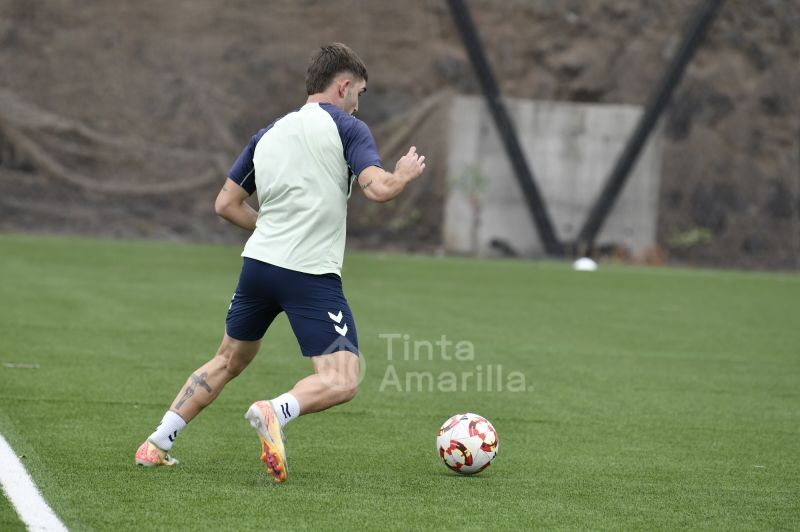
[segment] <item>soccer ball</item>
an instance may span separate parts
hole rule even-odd
[[[438,453],[446,466],[457,473],[467,475],[478,473],[488,467],[497,455],[499,444],[497,433],[491,423],[481,416],[473,413],[466,413],[453,416],[446,421],[438,431],[437,440]]]

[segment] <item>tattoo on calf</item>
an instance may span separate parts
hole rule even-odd
[[[212,389],[205,379],[208,375],[208,372],[204,372],[199,375],[192,374],[190,378],[192,382],[186,388],[183,395],[174,408],[179,410],[189,398],[193,396],[198,385],[205,389],[209,393],[213,393]]]

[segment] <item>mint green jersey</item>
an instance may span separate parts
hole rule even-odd
[[[259,211],[255,230],[246,243],[242,256],[296,271],[313,274],[341,274],[346,236],[347,203],[355,177],[368,166],[382,166],[374,139],[366,124],[331,104],[310,103],[276,121],[256,134],[231,168],[228,176],[249,192],[257,191]]]

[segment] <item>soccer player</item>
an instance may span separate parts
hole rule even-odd
[[[370,128],[352,115],[358,110],[360,96],[366,91],[367,71],[361,59],[345,44],[337,43],[322,47],[312,55],[306,78],[307,102],[299,110],[289,113],[255,134],[232,166],[214,205],[217,215],[253,233],[244,247],[242,271],[226,317],[226,332],[215,356],[191,374],[154,432],[137,448],[135,463],[145,466],[172,466],[179,462],[168,453],[182,429],[219,395],[225,385],[244,370],[257,354],[264,334],[277,314],[285,311],[303,355],[310,357],[314,372],[274,399],[255,401],[244,415],[258,433],[267,470],[277,483],[285,481],[288,474],[283,427],[301,415],[318,412],[351,400],[357,391],[359,372],[356,324],[342,289],[341,274],[345,244],[347,202],[355,179],[368,199],[384,203],[394,198],[425,169],[425,160],[413,146],[399,159],[393,172],[384,171]],[[258,212],[244,201],[257,190]]]

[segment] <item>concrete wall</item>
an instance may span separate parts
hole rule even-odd
[[[535,176],[559,240],[570,241],[575,239],[620,152],[641,113],[641,107],[625,105],[562,103],[507,99],[508,110],[516,126],[522,147]],[[448,170],[448,191],[445,204],[444,245],[448,252],[487,255],[503,254],[491,241],[500,240],[521,256],[538,256],[544,253],[534,223],[483,98],[459,96],[453,99],[450,115]],[[598,244],[620,244],[637,256],[655,243],[661,160],[660,131],[656,130],[645,148],[598,237]]]

